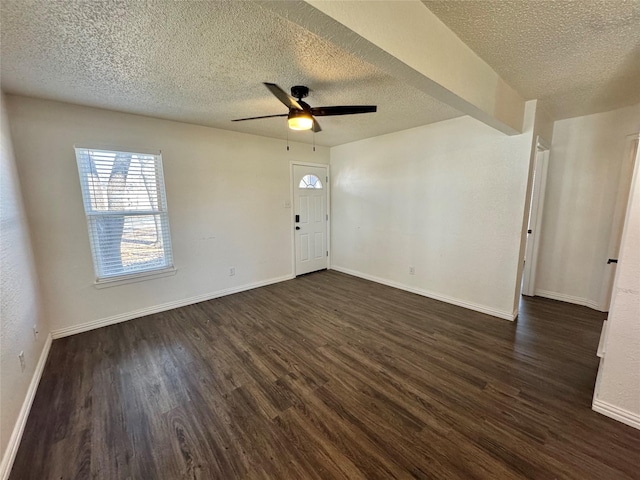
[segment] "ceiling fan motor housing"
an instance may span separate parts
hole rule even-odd
[[[308,96],[309,92],[309,88],[305,86],[298,85],[296,86],[291,87],[291,95],[299,100]]]

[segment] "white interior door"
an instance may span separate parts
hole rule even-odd
[[[617,264],[625,218],[628,206],[629,196],[635,163],[639,161],[640,153],[638,148],[639,138],[638,134],[628,137],[627,151],[620,171],[616,202],[611,227],[610,238],[608,250],[608,258],[602,260],[607,262],[603,284],[602,305],[604,311],[609,311],[611,300],[613,286]]]
[[[293,164],[293,173],[294,232],[295,256],[295,274],[300,275],[328,268],[328,261],[327,225],[328,221],[327,202],[328,172],[326,166],[314,166]]]
[[[539,230],[542,223],[542,219],[548,163],[548,158],[549,150],[539,146],[536,156],[534,170],[534,176],[532,188],[526,244],[521,293],[528,296],[533,296],[535,289],[535,279],[539,238]]]

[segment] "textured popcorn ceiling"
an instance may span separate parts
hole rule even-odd
[[[434,13],[506,81],[528,99],[539,98],[554,118],[566,118],[608,110],[640,102],[640,2],[636,0],[570,0],[546,1],[514,0],[480,1],[423,0],[424,4]]]
[[[267,90],[261,82],[275,82],[286,90],[297,84],[308,85],[312,90],[307,102],[313,106],[349,104],[378,104],[378,114],[320,118],[323,131],[315,136],[316,143],[331,146],[460,116],[459,112],[400,82],[380,70],[267,10],[249,2],[97,1],[53,1],[3,0],[0,13],[2,18],[2,88],[9,93],[40,97],[285,139],[287,135],[286,119],[279,118],[233,123],[230,119],[288,112]],[[312,142],[312,132],[289,132],[291,140]]]
[[[286,121],[278,118],[231,124],[233,118],[283,113],[287,111],[260,83],[275,82],[287,90],[293,84],[306,84],[312,89],[308,102],[313,106],[347,104],[378,104],[378,114],[321,118],[324,131],[316,136],[316,143],[331,146],[459,116],[460,113],[325,40],[249,1],[176,2],[172,1],[61,1],[1,0],[1,83],[5,92],[53,99],[285,139],[287,134]],[[563,118],[602,111],[640,102],[640,3],[636,1],[611,0],[543,1],[517,0],[478,1],[424,0],[425,4],[525,98],[539,98],[554,117]],[[290,132],[291,139],[312,142],[311,132]]]

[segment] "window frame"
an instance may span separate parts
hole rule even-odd
[[[94,272],[94,287],[99,288],[108,287],[173,275],[177,272],[174,264],[170,225],[167,202],[162,154],[161,150],[153,150],[137,148],[126,148],[104,145],[89,145],[75,144],[74,148],[80,183]],[[83,151],[87,153],[92,151],[137,156],[154,156],[155,168],[154,180],[157,186],[157,208],[129,210],[99,210],[93,207],[97,201],[90,189],[86,162],[81,157]],[[136,217],[142,215],[159,216],[161,229],[157,234],[162,236],[162,248],[164,264],[156,268],[136,269],[127,273],[116,275],[101,275],[100,260],[98,256],[99,248],[96,242],[100,235],[96,227],[95,218],[110,216],[120,216],[126,221],[127,217]]]
[[[324,186],[320,178],[313,174],[307,172],[301,179],[298,185],[298,189],[323,189]],[[316,182],[314,183],[309,183],[304,179],[308,177],[311,179],[315,178]],[[305,186],[300,186],[304,183]]]

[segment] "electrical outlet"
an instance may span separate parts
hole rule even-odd
[[[25,364],[24,351],[21,351],[18,355],[18,357],[20,361],[21,371],[24,372],[26,364],[25,366]]]
[[[415,275],[415,267],[411,266],[409,268],[409,274],[411,275]]]
[[[229,270],[229,276],[235,276],[235,267],[230,267]]]
[[[34,339],[37,339],[38,335],[38,333],[39,333],[36,325],[34,325],[33,328]]]

